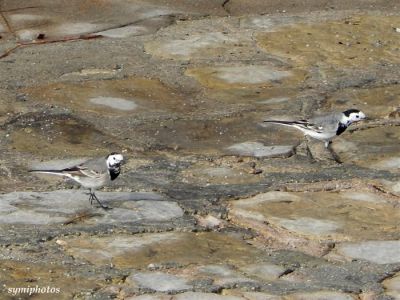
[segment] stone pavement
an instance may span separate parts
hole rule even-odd
[[[36,292],[32,299],[222,299],[272,299],[288,300],[311,299],[400,299],[400,67],[400,7],[397,1],[332,1],[328,4],[314,0],[305,2],[252,0],[148,1],[128,0],[38,1],[6,0],[0,2],[0,289],[1,299],[27,299],[29,294],[16,288],[47,287],[60,289],[58,294]],[[89,157],[104,156],[113,151],[119,151],[128,159],[118,180],[97,192],[99,199],[113,209],[105,211],[89,203],[87,191],[59,178],[26,172],[33,166],[54,168],[83,161]],[[351,127],[333,142],[332,147],[344,164],[337,164],[318,141],[307,141],[295,130],[261,122],[268,118],[305,118],[327,111],[356,108],[365,112],[370,119]]]

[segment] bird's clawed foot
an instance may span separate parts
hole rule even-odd
[[[330,153],[334,161],[339,164],[343,164],[343,162],[335,151],[332,149],[331,144],[332,143],[330,140],[329,142],[325,142],[325,146],[326,148]]]
[[[96,200],[100,206],[102,208],[106,210],[111,209],[111,208],[107,206],[102,204],[97,197],[93,192],[90,192],[89,201],[92,206],[93,204],[93,200]]]

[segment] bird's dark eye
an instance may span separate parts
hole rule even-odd
[[[359,118],[359,115],[357,115],[356,118]]]

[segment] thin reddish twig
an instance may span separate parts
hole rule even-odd
[[[20,43],[13,47],[13,48],[9,49],[2,54],[0,55],[0,59],[1,59],[8,56],[13,52],[19,48],[24,47],[36,45],[66,42],[70,41],[87,40],[94,39],[102,37],[102,35],[82,35],[77,37],[75,36],[69,37],[65,37],[60,39],[48,40],[37,40],[32,42],[26,43]]]

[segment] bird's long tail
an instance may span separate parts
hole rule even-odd
[[[47,174],[59,176],[66,177],[70,177],[70,174],[64,172],[59,170],[36,170],[32,169],[34,170],[29,170],[29,172],[34,173]]]
[[[274,120],[264,120],[263,122],[267,123],[280,124],[280,125],[293,126],[297,125],[304,126],[307,124],[307,121],[300,120],[296,121],[292,121]]]

